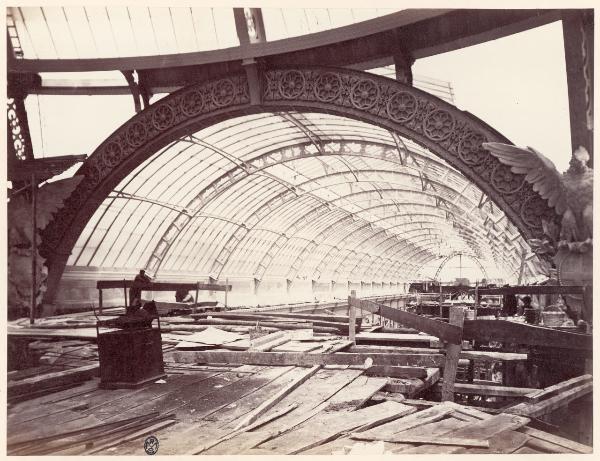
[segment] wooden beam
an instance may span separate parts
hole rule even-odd
[[[422,316],[379,304],[366,300],[356,300],[357,305],[363,309],[394,321],[404,325],[432,335],[437,337],[441,340],[453,344],[460,344],[462,340],[460,327],[443,322],[426,318]]]
[[[528,345],[591,351],[593,346],[592,335],[561,331],[556,329],[508,321],[502,320],[465,320],[464,324],[463,335],[464,339],[486,342],[493,341]]]
[[[537,403],[530,403],[524,402],[509,408],[504,411],[507,413],[531,417],[539,417],[551,413],[557,409],[560,408],[581,397],[592,392],[593,388],[593,382],[588,382],[583,384],[559,393],[559,394]]]
[[[364,354],[342,353],[325,354],[309,353],[265,352],[194,351],[176,351],[170,353],[170,357],[177,363],[228,363],[276,366],[284,365],[289,366],[340,365],[354,365],[363,366],[368,358],[372,359],[372,365],[435,367],[441,366],[443,362],[443,356],[438,354]]]
[[[17,381],[8,382],[7,387],[7,394],[9,398],[48,388],[75,382],[84,381],[94,376],[99,371],[99,365],[97,364],[88,365],[76,368],[32,377]]]
[[[489,444],[488,440],[477,439],[475,438],[451,437],[447,437],[435,435],[433,436],[407,436],[400,433],[389,438],[383,440],[387,442],[398,443],[423,444],[450,445],[454,445],[466,447],[477,447],[488,448]]]
[[[317,314],[312,314],[289,312],[291,313],[275,312],[270,312],[264,311],[256,314],[274,317],[299,319],[327,321],[331,322],[344,323],[348,324],[349,320],[348,316],[335,315]],[[361,319],[357,317],[357,323],[360,323]],[[253,314],[250,311],[249,314]]]
[[[578,386],[592,381],[592,375],[586,374],[548,387],[544,389],[536,390],[526,395],[525,400],[529,403],[536,403],[543,399],[551,397]]]
[[[522,398],[536,389],[530,388],[521,388],[505,386],[484,385],[478,384],[454,383],[454,393],[488,396],[513,397],[518,397]]]
[[[96,289],[103,289],[132,288],[130,287],[140,288],[146,291],[175,291],[179,289],[193,290],[220,291],[231,291],[231,285],[217,284],[195,283],[156,282],[151,282],[147,283],[139,282],[135,282],[132,280],[99,280],[96,285]]]
[[[399,378],[425,378],[427,375],[427,368],[415,367],[391,366],[370,366],[365,372],[366,375],[371,376],[379,376]]]
[[[426,368],[426,375],[424,379],[413,378],[397,379],[392,379],[383,389],[382,391],[402,394],[411,399],[429,388],[439,380],[440,376],[440,372],[439,368]]]
[[[462,350],[459,358],[464,359],[475,360],[485,362],[508,361],[527,361],[528,358],[528,354],[524,353],[494,352],[496,351],[468,351]]]
[[[314,332],[338,334],[344,334],[347,330],[347,326],[344,328],[343,326],[329,327],[315,326],[312,322],[302,323],[288,323],[280,322],[260,321],[260,325],[264,327],[275,328],[289,330],[307,329],[312,328]],[[236,320],[213,318],[196,318],[195,325],[225,325],[250,326],[255,326],[258,321],[244,320]]]
[[[356,313],[356,291],[352,289],[350,296],[348,297],[349,313],[349,326],[348,339],[354,343],[356,343],[356,333],[355,329]]]
[[[344,322],[321,320],[309,318],[293,317],[294,316],[285,317],[281,317],[277,315],[265,315],[261,313],[251,313],[244,314],[240,313],[220,312],[205,312],[207,313],[189,314],[196,319],[204,319],[210,316],[215,319],[247,320],[256,322],[256,321],[297,323],[301,324],[305,323],[317,326],[348,329],[348,322]],[[356,319],[357,326],[361,325],[359,319]]]
[[[525,426],[517,430],[533,438],[558,445],[578,453],[592,453],[593,449],[592,447],[552,434],[542,431],[526,426]]]

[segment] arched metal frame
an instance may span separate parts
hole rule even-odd
[[[49,271],[47,299],[52,299],[73,245],[96,209],[114,188],[136,167],[165,145],[185,135],[221,121],[248,114],[294,110],[329,113],[363,121],[397,133],[416,142],[443,159],[483,191],[506,215],[525,239],[543,236],[542,219],[558,222],[558,216],[524,179],[524,175],[514,174],[481,147],[482,142],[508,142],[504,137],[480,120],[431,95],[387,78],[353,70],[332,68],[290,68],[259,71],[258,79],[241,74],[189,86],[160,100],[133,117],[107,139],[84,163],[78,173],[85,177],[43,233],[42,252],[48,260]]]
[[[486,279],[488,278],[487,272],[484,267],[478,259],[470,255],[459,252],[453,252],[444,258],[437,269],[435,274],[434,279],[437,280],[441,271],[450,260],[458,256],[464,256],[473,260],[481,271]]]

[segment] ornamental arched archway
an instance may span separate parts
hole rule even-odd
[[[506,138],[479,119],[427,93],[393,80],[364,72],[333,68],[319,67],[266,70],[250,83],[245,73],[191,85],[167,96],[133,117],[106,139],[84,163],[78,173],[86,176],[43,232],[42,252],[49,262],[47,301],[52,300],[69,255],[77,239],[94,212],[110,192],[137,166],[167,144],[183,136],[228,119],[250,114],[291,110],[329,113],[377,125],[411,139],[445,160],[481,189],[506,215],[526,239],[542,237],[542,220],[559,220],[554,211],[525,180],[525,175],[517,175],[482,148],[482,142],[509,142]]]

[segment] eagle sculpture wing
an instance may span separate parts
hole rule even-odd
[[[566,192],[562,181],[562,177],[552,162],[542,154],[530,147],[526,149],[506,144],[494,142],[483,143],[483,147],[487,150],[502,163],[511,167],[512,172],[518,174],[525,174],[525,180],[533,186],[533,190],[539,193],[541,197],[548,200],[548,204],[555,209],[559,215],[563,215],[567,208]]]
[[[56,212],[63,207],[65,201],[75,189],[80,182],[84,179],[84,175],[78,175],[71,177],[47,183],[40,188],[38,194],[37,219],[37,227],[41,230],[45,228]]]

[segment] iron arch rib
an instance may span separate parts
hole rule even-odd
[[[387,78],[348,69],[313,67],[272,69],[262,72],[263,95],[261,104],[251,104],[246,76],[241,74],[203,82],[184,88],[160,100],[133,117],[108,137],[84,163],[77,173],[85,177],[43,232],[41,250],[48,261],[49,273],[45,301],[52,301],[68,257],[78,237],[93,214],[107,196],[134,168],[171,141],[222,121],[243,115],[291,110],[328,113],[359,120],[379,126],[411,139],[442,158],[488,195],[526,239],[543,237],[542,220],[559,221],[554,211],[519,175],[504,171],[498,161],[487,154],[480,145],[484,142],[510,143],[507,139],[480,120],[434,96]]]

